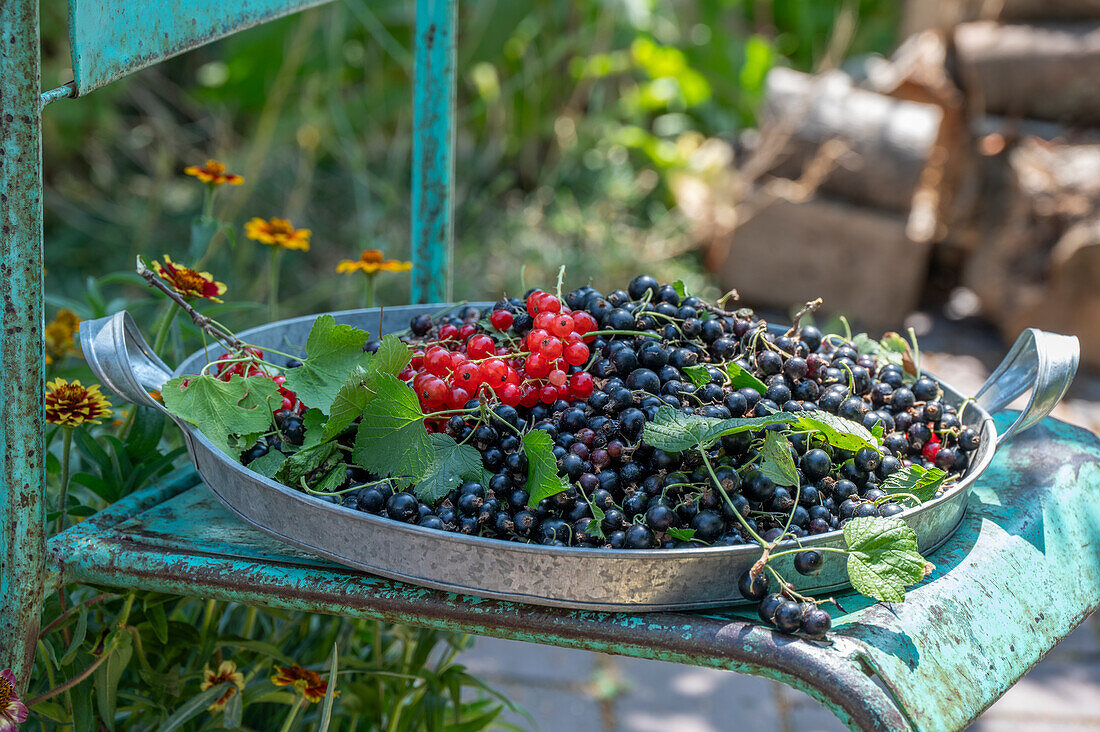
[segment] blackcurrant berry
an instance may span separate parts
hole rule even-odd
[[[815,606],[805,611],[803,615],[801,631],[808,636],[816,638],[820,638],[824,637],[831,627],[831,617],[828,612],[821,608]]]
[[[795,633],[802,627],[804,616],[804,612],[802,606],[798,603],[791,601],[784,601],[774,610],[774,622],[776,626],[780,631],[788,633]]]
[[[816,576],[820,571],[823,565],[824,557],[821,552],[814,550],[808,550],[796,554],[794,558],[794,568],[801,574],[807,576]]]
[[[746,600],[755,601],[759,601],[764,600],[769,588],[769,580],[766,573],[762,570],[757,576],[753,577],[750,570],[743,573],[739,578],[738,583],[738,589],[740,593]]]

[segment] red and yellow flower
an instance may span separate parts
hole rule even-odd
[[[311,234],[310,229],[295,229],[289,220],[276,217],[266,220],[255,216],[245,226],[247,238],[284,249],[308,251],[310,246],[309,241]]]
[[[328,686],[328,682],[322,679],[318,673],[295,664],[290,666],[275,666],[275,673],[270,679],[275,686],[294,686],[296,690],[302,694],[307,701],[315,703],[324,699]]]
[[[204,679],[199,688],[203,691],[226,682],[232,682],[233,686],[229,686],[226,690],[207,710],[213,712],[221,711],[232,696],[239,691],[243,691],[245,685],[243,674],[237,671],[237,666],[233,661],[223,660],[219,665],[216,671],[210,669],[208,665],[204,666],[203,677]]]
[[[16,692],[16,679],[10,669],[5,669],[0,672],[0,732],[15,732],[20,724],[27,719],[29,711],[26,705],[22,703]]]
[[[98,424],[105,418],[113,414],[110,404],[104,395],[99,392],[99,385],[83,386],[78,379],[71,383],[61,378],[57,378],[47,384],[45,398],[45,415],[47,422],[64,427],[77,427],[87,422]]]
[[[226,287],[224,283],[215,281],[213,275],[208,272],[200,272],[173,262],[168,255],[164,255],[162,264],[156,261],[152,262],[154,270],[159,277],[171,286],[174,291],[186,299],[201,298],[221,303],[219,296],[226,292]]]
[[[382,250],[368,249],[362,252],[359,260],[344,260],[338,263],[336,269],[337,273],[347,273],[362,272],[370,275],[381,271],[394,272],[405,272],[411,270],[413,264],[409,261],[391,260],[385,260]]]
[[[228,173],[225,165],[211,158],[204,166],[189,166],[184,170],[185,174],[192,176],[211,186],[217,186],[225,184],[240,185],[244,182],[244,178],[240,175]]]

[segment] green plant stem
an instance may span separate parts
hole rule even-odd
[[[303,697],[292,707],[279,731],[282,732],[289,732],[298,713],[307,701]]]
[[[269,314],[269,319],[274,322],[277,318],[280,266],[280,261],[282,250],[279,246],[273,245],[270,261]]]
[[[246,618],[244,628],[242,632],[242,637],[246,638],[250,638],[257,616],[257,609],[254,607],[249,607],[246,614]]]
[[[172,324],[180,308],[176,303],[170,301],[169,308],[162,318],[155,336],[153,350],[158,355],[162,355],[162,351],[168,339]]]
[[[365,276],[364,301],[364,308],[374,308],[375,292],[375,280],[376,274],[368,274]]]
[[[817,551],[837,553],[847,555],[851,553],[847,550],[828,547],[811,547],[809,548],[803,548],[783,550],[783,551],[770,554],[768,558],[773,559],[783,556],[793,554],[798,554],[807,551]]]
[[[73,678],[39,695],[28,700],[25,704],[29,707],[33,707],[38,704],[48,700],[59,694],[69,690],[76,686],[93,674],[98,667],[103,664],[115,649],[113,644],[106,652],[92,663],[89,667]]]
[[[66,610],[47,626],[40,631],[39,637],[43,637],[63,623],[76,612],[83,607],[89,607],[98,603],[117,598],[118,595],[111,593],[105,593],[88,599]]]
[[[216,608],[216,600],[211,599],[206,601],[204,612],[203,622],[200,636],[206,639]]]
[[[761,546],[767,548],[770,546],[757,532],[750,527],[745,519],[734,507],[730,499],[723,488],[715,473],[705,450],[700,446],[697,450],[701,456],[704,464],[719,493],[729,505],[740,524],[751,537]]]
[[[59,513],[57,521],[57,534],[63,530],[66,513],[66,508],[70,468],[71,448],[74,428],[66,426],[63,430],[63,437],[61,463],[60,486],[58,503]]]

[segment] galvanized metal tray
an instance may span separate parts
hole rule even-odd
[[[534,604],[582,609],[639,611],[717,607],[745,602],[737,590],[737,578],[761,556],[756,545],[643,550],[621,550],[542,546],[445,532],[397,522],[319,500],[259,475],[216,448],[195,426],[177,419],[194,464],[211,491],[239,518],[286,542],[339,563],[393,579],[442,590]],[[962,519],[971,487],[989,464],[998,445],[1047,416],[1066,392],[1078,366],[1078,339],[1031,329],[1024,332],[978,394],[962,411],[963,422],[981,431],[981,444],[965,477],[938,498],[900,514],[917,532],[921,551],[928,554],[947,540]],[[126,312],[80,324],[83,354],[101,382],[124,400],[164,410],[149,394],[174,376],[195,373],[218,353],[213,348],[190,355],[173,373],[151,350]],[[331,313],[337,320],[379,334],[404,330],[413,315],[439,313],[446,305],[421,305]],[[263,325],[239,334],[243,341],[289,353],[300,353],[316,315]],[[821,595],[848,586],[843,561],[828,560],[818,577],[802,577],[789,566],[790,556],[777,559],[777,568],[802,591]],[[1031,399],[1014,424],[999,437],[990,416],[1030,389]],[[803,547],[844,547],[842,532],[834,531],[800,540]],[[941,381],[948,402],[961,405],[965,397]]]

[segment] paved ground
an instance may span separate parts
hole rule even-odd
[[[524,730],[584,732],[717,732],[721,730],[803,732],[844,729],[832,714],[812,698],[769,680],[724,672],[492,639],[480,639],[462,660],[475,672],[514,701],[524,706],[538,723],[515,713],[507,720]],[[1100,729],[1100,617],[1099,613],[1088,620],[981,717],[971,729],[982,732],[1075,732]],[[965,393],[975,393],[1007,348],[979,321],[951,323],[938,318],[922,336],[923,366]],[[1082,373],[1056,416],[1100,433],[1100,375]]]

